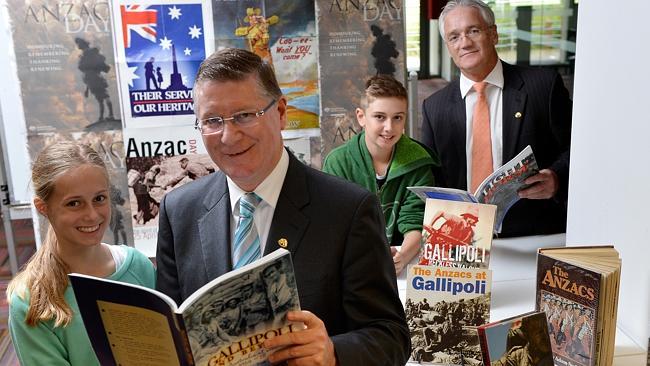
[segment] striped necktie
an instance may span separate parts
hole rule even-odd
[[[254,212],[257,206],[261,202],[261,198],[254,193],[249,192],[243,195],[239,200],[239,219],[234,238],[233,245],[233,269],[236,269],[252,262],[261,256],[260,240],[254,220]]]

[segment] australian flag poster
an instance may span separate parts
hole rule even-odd
[[[191,125],[194,121],[194,111],[192,96],[195,75],[201,63],[213,50],[213,42],[205,42],[213,39],[210,2],[191,2],[182,0],[151,2],[126,1],[113,2],[112,9],[114,23],[117,65],[119,76],[120,94],[125,117],[125,127],[149,127]]]

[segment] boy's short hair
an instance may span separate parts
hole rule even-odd
[[[370,78],[366,81],[364,94],[360,100],[361,108],[366,109],[371,102],[378,98],[386,98],[393,97],[402,99],[406,101],[408,100],[407,91],[401,82],[389,75],[380,74]]]

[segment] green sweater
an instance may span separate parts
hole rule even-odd
[[[401,245],[401,239],[394,243],[394,238],[402,238],[405,233],[414,230],[422,230],[425,203],[413,193],[406,188],[410,186],[433,186],[434,180],[432,170],[433,166],[437,164],[429,153],[419,144],[405,135],[397,142],[386,180],[378,192],[376,177],[372,162],[372,158],[365,143],[365,131],[351,138],[351,140],[331,151],[324,161],[323,171],[346,179],[356,183],[377,194],[384,214],[386,225],[386,235],[389,243],[393,245]]]
[[[11,297],[9,320],[9,329],[14,346],[21,365],[25,366],[56,365],[71,365],[86,366],[99,365],[82,321],[72,288],[68,286],[64,295],[74,314],[71,323],[65,327],[55,327],[53,320],[42,322],[33,327],[27,325],[24,320],[28,311],[29,301],[29,294],[26,292],[24,300],[15,293]],[[114,274],[107,279],[136,284],[150,288],[155,288],[155,271],[152,263],[148,258],[133,248],[125,247],[127,251],[124,261]]]

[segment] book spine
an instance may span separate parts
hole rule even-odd
[[[483,327],[479,327],[478,329],[478,333],[483,363],[485,366],[489,366],[491,363],[489,354],[489,350],[487,342],[487,338],[485,333],[485,329]]]
[[[194,366],[195,364],[186,329],[184,325],[184,322],[181,314],[175,314],[174,318],[174,322],[180,336],[182,344],[183,356],[178,358],[183,358],[186,360],[186,364],[190,366]]]
[[[598,324],[600,322],[597,322],[597,329],[595,333],[594,349],[593,356],[593,366],[599,366],[601,362],[601,354],[602,342],[603,330],[602,326]]]

